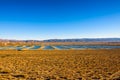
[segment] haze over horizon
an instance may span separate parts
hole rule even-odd
[[[62,39],[81,38],[119,38],[120,36],[120,0],[0,0],[0,39],[8,39],[27,40],[35,40],[54,39]]]

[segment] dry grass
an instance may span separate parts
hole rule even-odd
[[[0,80],[118,80],[116,79],[120,80],[120,49],[116,49],[114,50],[55,50],[51,51],[47,50],[29,51],[0,51]]]
[[[29,45],[27,46],[39,45],[43,46],[48,45],[52,45],[50,46],[57,45],[109,45],[116,46],[120,46],[120,42],[0,42],[0,46],[22,46]]]

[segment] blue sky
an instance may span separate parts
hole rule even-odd
[[[51,39],[58,38],[56,39],[72,38],[96,38],[120,37],[120,0],[0,0],[0,38],[5,39],[23,39],[21,40],[30,39],[35,39],[40,40],[47,39]]]

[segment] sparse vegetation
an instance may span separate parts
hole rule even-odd
[[[14,42],[1,42],[0,40],[0,46],[27,46],[40,45],[42,46],[53,45],[51,46],[56,45],[109,45],[116,46],[120,46],[120,42],[24,42],[20,41]]]
[[[12,50],[4,51],[0,51],[0,80],[107,80],[119,80],[120,78],[119,71],[120,73],[120,49],[114,49],[112,50],[60,50],[55,50],[51,51],[47,50],[27,51],[16,51]]]

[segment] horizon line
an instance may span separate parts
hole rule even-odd
[[[0,38],[0,40],[11,40],[20,41],[33,40],[34,41],[35,40],[39,41],[50,40],[58,40],[71,39],[107,39],[120,38],[120,37],[98,37],[100,38],[95,37],[91,38],[93,37],[89,38],[56,38],[44,39],[39,40],[41,39],[4,39]]]

